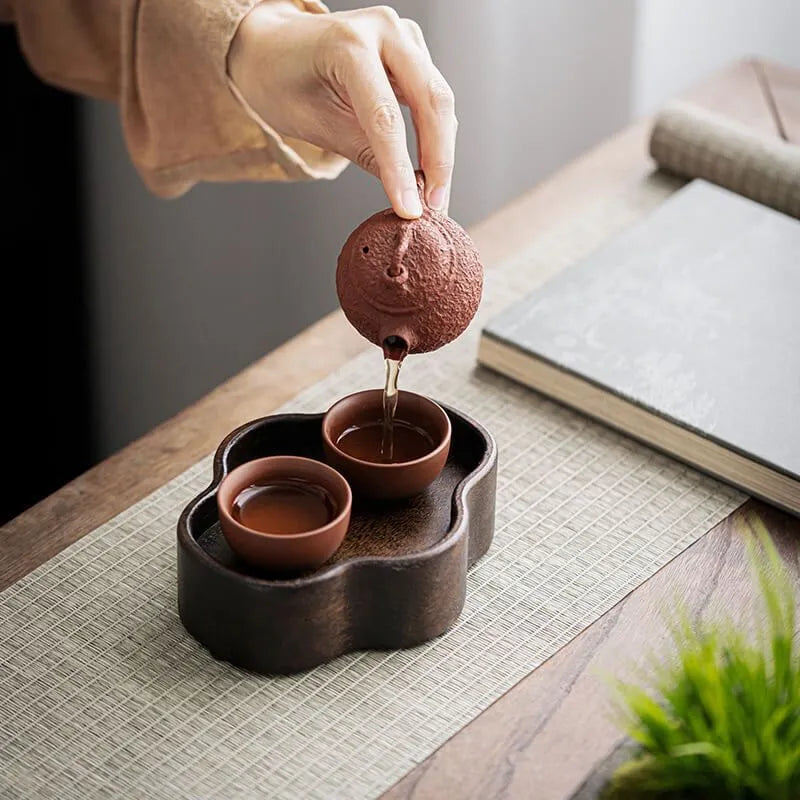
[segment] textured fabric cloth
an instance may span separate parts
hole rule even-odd
[[[176,609],[175,526],[182,508],[210,482],[211,462],[207,458],[79,541],[0,594],[0,800],[99,800],[103,798],[326,800],[375,797],[742,502],[741,494],[485,369],[475,369],[475,349],[484,321],[652,210],[676,185],[659,173],[618,193],[545,235],[512,260],[488,271],[484,303],[473,325],[457,342],[425,356],[409,358],[401,377],[402,388],[424,392],[477,418],[495,437],[499,447],[495,535],[490,551],[469,572],[465,607],[458,621],[442,636],[414,649],[352,653],[300,675],[270,679],[218,662],[183,630]],[[383,359],[375,347],[290,401],[283,411],[319,412],[344,395],[380,381]]]
[[[244,103],[230,83],[225,66],[230,44],[242,19],[261,0],[0,0],[0,19],[15,23],[21,46],[32,68],[43,80],[66,89],[119,103],[125,138],[132,159],[150,190],[165,197],[180,195],[199,181],[288,180],[337,177],[348,161],[308,143],[279,136]],[[325,13],[327,7],[315,0],[293,0],[296,6],[310,13]]]
[[[735,121],[697,106],[683,102],[672,102],[657,115],[650,141],[650,153],[660,167],[687,178],[702,178],[794,217],[800,218],[800,147],[775,137],[770,138],[757,134]]]

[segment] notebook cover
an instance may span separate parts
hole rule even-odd
[[[797,479],[800,474],[800,221],[713,185],[697,179],[666,200],[651,215],[492,320],[482,333],[574,374],[720,444]]]

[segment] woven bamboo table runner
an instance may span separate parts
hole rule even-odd
[[[498,440],[500,461],[495,539],[492,548],[470,573],[466,606],[457,624],[441,638],[408,651],[355,653],[293,678],[270,678],[249,674],[215,660],[182,629],[176,610],[175,526],[181,508],[211,480],[210,459],[206,459],[90,534],[0,594],[0,798],[254,798],[358,798],[378,795],[524,676],[739,505],[741,494],[475,365],[476,342],[483,320],[654,207],[675,188],[675,183],[655,176],[597,207],[487,276],[486,299],[476,323],[457,343],[433,355],[408,359],[400,383],[460,408],[482,422]],[[380,383],[383,367],[377,351],[353,361],[288,404],[290,410],[321,411],[343,394]]]

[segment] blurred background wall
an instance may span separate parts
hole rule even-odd
[[[706,74],[744,56],[762,56],[800,68],[800,2],[795,0],[653,0],[636,0],[637,18],[634,67],[632,78],[631,114],[636,117],[655,111],[663,101]]]
[[[354,224],[386,203],[377,182],[352,167],[334,184],[200,186],[179,200],[161,201],[147,194],[127,160],[114,107],[89,100],[83,105],[90,359],[95,457],[103,457],[162,421],[336,306],[332,275],[338,250]],[[705,73],[743,55],[759,54],[800,66],[800,3],[795,0],[622,0],[610,4],[572,0],[396,0],[396,10],[421,22],[435,59],[455,90],[460,124],[458,157],[451,212],[465,226],[477,221],[637,115],[652,111],[666,98]],[[358,4],[331,2],[334,10]]]

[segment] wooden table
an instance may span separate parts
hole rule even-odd
[[[659,610],[680,595],[695,614],[747,614],[751,597],[741,535],[758,519],[766,525],[789,566],[800,577],[800,521],[751,500],[635,591],[507,693],[385,794],[389,798],[535,797],[539,800],[569,797],[616,746],[622,737],[608,717],[605,676],[666,639]],[[354,334],[340,312],[334,312],[156,429],[89,471],[0,529],[0,591],[209,453],[228,431],[245,421],[267,413],[363,350],[366,345]],[[528,247],[542,233],[653,171],[645,150],[650,121],[643,119],[606,141],[471,230],[488,267]],[[732,117],[768,135],[780,135],[800,144],[800,74],[772,64],[743,60],[684,94],[685,98]]]

